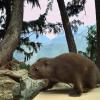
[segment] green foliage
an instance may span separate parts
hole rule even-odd
[[[79,14],[79,12],[83,10],[86,2],[86,0],[72,0],[72,1],[67,3],[66,9],[68,16],[73,16]]]
[[[69,17],[74,16],[78,16],[79,13],[85,9],[85,6],[86,0],[73,0],[69,2],[66,4],[66,11]],[[80,24],[85,24],[79,20],[73,20],[71,23],[71,27],[74,32],[77,32],[78,30],[78,26],[82,25]],[[66,0],[66,1],[67,1],[68,0]]]
[[[47,33],[46,32],[47,28],[49,32],[54,31],[54,33],[60,32],[62,28],[62,24],[60,23],[56,23],[56,24],[48,22],[46,19],[47,14],[48,16],[48,11],[51,10],[52,10],[52,8],[53,0],[48,0],[48,4],[45,12],[43,13],[45,14],[40,15],[38,19],[33,21],[34,20],[27,22],[24,21],[23,24],[22,33],[25,34],[32,32],[36,32],[36,36],[38,39],[39,34]]]
[[[24,63],[22,63],[19,65],[20,69],[27,69],[28,70],[30,66],[31,65],[27,65]]]
[[[83,55],[89,58],[89,57],[87,53],[88,52],[78,51],[78,53]]]
[[[76,19],[71,22],[71,27],[74,32],[77,32],[78,30],[78,26],[79,26],[85,23],[81,22],[83,21],[77,20]]]
[[[29,33],[31,32],[29,31],[33,31],[34,32],[35,30],[36,33],[41,32],[39,33],[43,33],[43,28],[45,28],[45,21],[46,19],[44,14],[42,15],[40,15],[39,19],[34,21],[24,22],[23,23],[22,33],[26,34]],[[36,35],[38,35],[37,33]]]
[[[87,50],[87,53],[91,60],[92,59],[94,61],[96,61],[96,49],[97,43],[97,39],[96,34],[97,36],[96,30],[96,26],[94,25],[95,26],[90,26],[88,29],[88,36],[86,38],[88,42],[88,46],[86,50]]]
[[[56,33],[58,32],[62,29],[62,25],[61,23],[57,23],[55,24],[47,22],[46,17],[48,13],[49,10],[53,10],[52,9],[53,0],[48,0],[48,3],[47,8],[44,14],[40,15],[39,19],[38,19],[34,21],[27,22],[23,22],[23,24],[22,33],[26,33],[25,34],[30,32],[31,31],[36,31],[37,34],[36,34],[38,38],[39,33],[38,35],[39,31],[41,33],[45,32],[46,29],[50,29],[48,30],[51,31],[53,30],[55,34]],[[3,24],[2,26],[5,26],[3,27],[4,29],[4,30],[0,30],[0,38],[3,38],[5,34],[5,28],[6,26],[7,28],[9,24],[9,20],[11,16],[12,0],[0,0],[0,11],[1,9],[3,13],[4,9],[5,9],[6,13],[6,17],[5,20],[8,19],[6,23],[5,21],[5,25]],[[66,10],[69,16],[77,15],[78,13],[84,9],[85,1],[86,0],[72,0],[72,1],[67,3],[67,5]],[[32,7],[36,5],[39,7],[40,7],[39,1],[37,0],[27,0],[27,3],[31,3],[32,5]],[[77,26],[75,23],[79,23],[80,25],[80,22],[78,21],[74,21],[74,23],[74,25],[72,21],[72,27],[76,32],[77,28],[76,26]],[[4,18],[2,17],[4,16],[0,16],[0,19]]]
[[[40,48],[41,45],[42,47],[42,44],[38,42],[33,42],[29,41],[29,38],[28,37],[24,38],[22,38],[24,37],[20,38],[20,42],[18,46],[17,47],[17,51],[21,53],[24,53],[25,56],[24,61],[26,61],[30,59],[34,52],[36,52],[37,53]],[[28,51],[30,52],[24,51],[26,50],[22,47],[23,45],[27,47],[29,50]],[[34,49],[33,50],[33,48],[34,48]]]
[[[27,3],[32,3],[32,7],[36,5],[36,6],[40,7],[39,1],[37,0],[27,0]]]
[[[95,25],[88,27],[88,34],[86,38],[87,40],[88,47],[86,48],[86,52],[79,51],[79,53],[80,53],[88,57],[95,62],[96,60],[96,50],[97,42],[97,38],[96,34],[97,36],[96,27]]]
[[[48,0],[48,4],[45,12],[43,13],[45,14],[40,15],[38,19],[37,20],[33,20],[28,22],[25,22],[24,20],[22,30],[22,34],[29,34],[31,32],[36,33],[36,37],[38,38],[39,34],[47,33],[46,32],[47,29],[50,32],[54,31],[52,32],[56,33],[60,32],[63,28],[61,23],[51,23],[46,20],[46,16],[48,15],[48,11],[51,10],[52,10],[52,5],[54,0]],[[3,39],[5,35],[7,27],[8,27],[11,16],[12,10],[12,6],[13,0],[0,0],[0,9],[2,12],[0,13],[4,13],[4,11],[6,15],[1,14],[0,17],[0,40],[1,38]],[[41,43],[37,42],[38,43],[32,42],[29,41],[29,37],[26,37],[22,38],[21,36],[20,40],[19,45],[17,48],[17,49],[19,52],[23,52],[25,55],[25,61],[29,59],[30,59],[30,58],[33,54],[33,53],[38,51],[40,49]],[[66,10],[69,16],[72,16],[76,14],[76,15],[81,11],[84,9],[85,0],[72,0],[72,2],[68,2],[67,5]],[[31,3],[32,5],[32,7],[37,6],[41,8],[39,2],[39,0],[25,0],[28,2],[26,3]],[[76,31],[77,31],[77,22],[80,26],[81,22],[78,20],[74,20],[71,24],[73,29]],[[32,52],[28,52],[24,50],[21,46],[22,45],[26,45],[28,49]],[[33,51],[30,49],[33,48]]]

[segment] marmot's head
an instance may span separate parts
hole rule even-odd
[[[50,65],[50,59],[48,58],[42,58],[38,60],[37,61],[37,62],[32,65],[29,70],[29,76],[34,79],[45,79],[49,77],[52,71]]]

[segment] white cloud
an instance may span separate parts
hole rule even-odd
[[[57,35],[58,34],[48,33],[47,34],[43,34],[51,40],[54,39]]]

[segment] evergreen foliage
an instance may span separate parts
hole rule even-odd
[[[87,53],[91,60],[92,59],[95,63],[96,59],[96,50],[97,42],[97,38],[96,34],[97,36],[96,27],[94,24],[92,27],[91,25],[88,29],[88,36],[86,38],[88,42],[88,46],[86,50],[87,50]]]
[[[44,14],[40,15],[40,16],[37,20],[33,21],[34,20],[27,22],[23,21],[22,34],[29,34],[31,32],[36,33],[36,37],[38,38],[39,34],[47,33],[46,32],[47,28],[48,29],[50,33],[52,30],[55,34],[56,33],[60,32],[62,28],[62,24],[60,23],[51,23],[46,20],[46,16],[48,15],[48,11],[53,9],[52,8],[53,0],[48,0],[48,3],[47,8]],[[12,1],[14,0],[0,0],[0,12],[1,10],[0,19],[0,41],[1,43],[3,38],[4,38],[7,28],[8,27],[11,16],[12,10]],[[29,37],[20,37],[19,47],[18,45],[17,50],[24,53],[25,55],[25,61],[29,59],[33,54],[35,52],[37,52],[42,44],[37,42],[38,43],[32,42],[29,41]],[[72,0],[72,1],[67,3],[66,8],[66,12],[67,12],[69,16],[78,15],[78,13],[84,9],[85,1],[87,0]],[[77,24],[81,25],[81,21],[77,20],[73,20],[75,21],[72,21],[71,25],[75,32],[76,30],[77,32],[78,27],[77,29]],[[32,7],[37,6],[40,8],[41,8],[38,0],[27,0],[27,3],[31,3],[32,5]],[[33,51],[29,52],[26,52],[22,47],[21,49],[21,45],[26,45],[29,49],[30,51],[30,48],[33,48]]]
[[[67,3],[66,9],[68,16],[72,16],[77,15],[78,17],[79,12],[84,10],[84,5],[85,7],[86,0],[72,0],[72,1]]]
[[[88,27],[88,31],[87,38],[86,36],[88,47],[87,45],[86,52],[79,51],[79,53],[80,53],[86,56],[95,62],[96,62],[96,55],[97,41],[97,35],[96,26],[95,25]]]

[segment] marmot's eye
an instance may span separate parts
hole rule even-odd
[[[38,68],[34,68],[34,71],[38,71]]]

